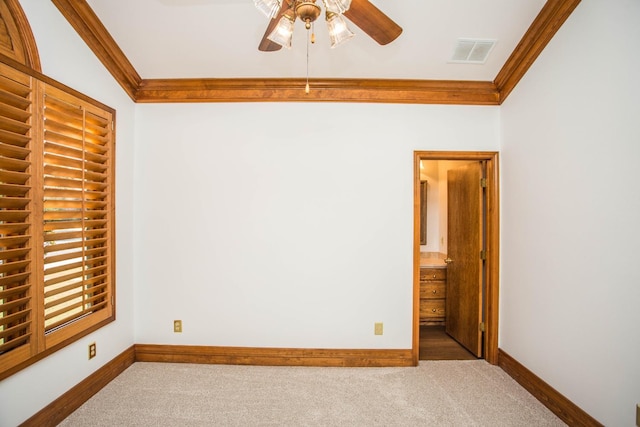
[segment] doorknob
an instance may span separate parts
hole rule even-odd
[[[446,258],[445,260],[444,258],[444,262],[448,264],[450,264],[454,261],[450,258]]]

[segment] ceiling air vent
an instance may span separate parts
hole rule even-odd
[[[450,62],[459,63],[484,64],[497,41],[497,40],[462,39],[458,39]]]

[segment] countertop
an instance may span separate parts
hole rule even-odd
[[[421,254],[420,259],[420,267],[446,267],[447,265],[444,260],[444,258],[438,257],[428,256]]]

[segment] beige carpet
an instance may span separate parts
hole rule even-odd
[[[416,368],[337,368],[281,367],[135,363],[63,422],[61,426],[490,426],[564,426],[562,422],[500,369],[481,360],[473,361],[422,361]]]

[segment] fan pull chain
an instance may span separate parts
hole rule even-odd
[[[309,78],[309,49],[310,41],[314,43],[315,41],[315,36],[313,26],[312,28],[309,37],[307,37],[306,52],[306,80],[305,93],[308,94],[310,93]]]

